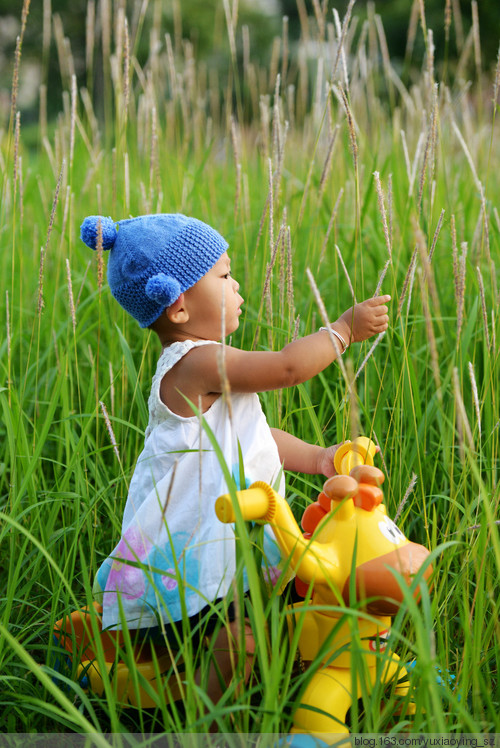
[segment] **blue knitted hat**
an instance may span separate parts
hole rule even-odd
[[[99,239],[99,222],[103,250],[110,250],[107,273],[110,290],[120,305],[137,320],[142,328],[149,326],[185,291],[189,289],[209,271],[228,248],[228,244],[218,232],[200,220],[179,214],[153,214],[115,222],[110,218],[99,216],[88,216],[81,225],[81,239],[89,247],[96,250]]]

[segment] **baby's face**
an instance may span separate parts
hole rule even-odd
[[[238,292],[240,284],[230,275],[230,259],[227,253],[224,253],[213,267],[192,287],[185,292],[184,296],[189,315],[189,327],[191,332],[202,338],[213,340],[220,340],[222,336],[222,314],[224,310],[225,334],[229,335],[238,328],[243,299]]]

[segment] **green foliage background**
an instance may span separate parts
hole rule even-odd
[[[426,54],[410,74],[385,55],[383,23],[373,10],[345,22],[341,56],[331,22],[322,38],[320,17],[308,7],[309,40],[301,35],[295,48],[283,38],[266,59],[255,46],[245,58],[241,22],[217,11],[204,28],[217,28],[217,67],[182,38],[190,27],[182,6],[182,34],[166,36],[170,27],[154,3],[126,8],[119,2],[101,6],[85,69],[72,41],[59,47],[56,76],[51,69],[57,22],[48,27],[43,83],[62,92],[54,118],[42,103],[32,119],[18,108],[16,81],[25,66],[24,45],[12,62],[11,90],[0,133],[0,240],[4,259],[0,281],[1,458],[0,463],[0,729],[5,732],[113,731],[206,731],[214,718],[220,732],[286,733],[309,675],[294,670],[295,652],[285,641],[285,614],[276,595],[259,603],[258,574],[251,575],[254,605],[250,611],[260,642],[254,684],[245,690],[237,679],[220,705],[210,705],[189,672],[183,708],[160,696],[154,713],[124,711],[108,677],[104,696],[85,694],[70,676],[66,693],[52,681],[55,649],[50,634],[55,620],[90,601],[92,578],[118,537],[127,485],[143,441],[149,384],[159,351],[156,342],[116,307],[102,276],[102,261],[78,240],[83,216],[97,213],[119,217],[154,211],[181,211],[204,219],[228,238],[246,309],[233,344],[274,349],[324,323],[306,271],[312,273],[331,320],[352,303],[381,289],[392,294],[391,330],[380,340],[353,347],[342,363],[296,389],[262,396],[269,422],[316,443],[333,443],[364,432],[379,442],[387,508],[408,535],[435,550],[433,590],[423,587],[420,606],[410,600],[393,624],[391,644],[404,659],[414,660],[415,717],[399,716],[395,690],[364,697],[351,711],[352,731],[498,732],[499,410],[499,245],[498,99],[500,71],[476,60],[472,42],[441,65],[433,57],[429,23],[418,22],[416,40]],[[297,516],[320,489],[321,479],[288,475],[288,498]],[[26,37],[40,38],[39,4],[27,16]],[[435,667],[454,676],[439,684]],[[246,560],[253,557],[242,530]],[[186,636],[187,663],[193,655]],[[355,622],[355,610],[342,613]]]

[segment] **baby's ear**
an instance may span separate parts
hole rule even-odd
[[[182,324],[188,321],[189,315],[185,303],[184,293],[181,293],[179,297],[165,310],[165,312],[170,322],[174,324]]]

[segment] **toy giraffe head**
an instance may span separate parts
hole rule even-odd
[[[334,549],[337,561],[335,585],[347,605],[352,599],[351,588],[355,589],[356,601],[367,601],[363,607],[370,614],[382,616],[393,616],[404,599],[403,591],[396,578],[400,574],[408,585],[430,554],[426,548],[408,540],[386,513],[381,487],[385,475],[377,468],[370,465],[359,464],[349,471],[349,475],[337,475],[327,480],[317,501],[305,510],[302,520],[302,526],[307,537],[313,537],[313,545],[317,543]],[[319,602],[335,604],[337,598],[334,590],[326,585],[315,585],[313,596]],[[432,571],[429,564],[423,577],[428,578]],[[354,586],[351,579],[354,564],[355,568]]]

